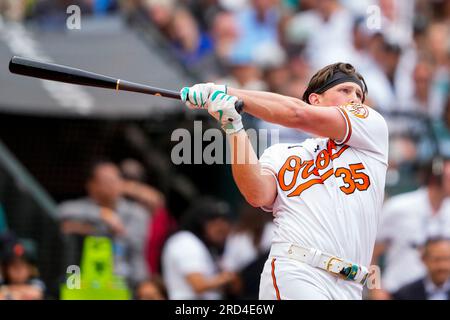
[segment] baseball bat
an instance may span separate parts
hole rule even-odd
[[[135,92],[175,99],[181,100],[180,93],[176,91],[168,90],[132,82],[103,75],[67,66],[44,62],[17,56],[15,56],[10,59],[9,68],[10,72],[16,74],[43,79],[86,86],[113,89],[119,91],[126,91]],[[238,100],[234,105],[238,113],[241,113],[244,105],[242,100]]]

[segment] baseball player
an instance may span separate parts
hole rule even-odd
[[[367,93],[367,89],[363,77],[349,63],[336,63],[323,68],[312,77],[304,94],[302,100],[267,92],[250,91],[231,88],[213,83],[199,84],[181,90],[181,97],[190,108],[208,108],[209,113],[219,121],[229,138],[233,158],[245,156],[245,161],[232,163],[233,177],[241,193],[251,205],[273,212],[276,228],[269,256],[261,275],[259,299],[361,299],[363,287],[368,277],[368,266],[371,260],[383,198],[388,156],[388,130],[385,120],[377,111],[363,104]],[[259,161],[243,128],[241,116],[235,109],[234,104],[238,99],[244,100],[244,111],[263,120],[306,131],[317,136],[295,144],[277,144],[266,149]]]

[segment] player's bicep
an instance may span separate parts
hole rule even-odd
[[[271,212],[274,203],[277,196],[277,179],[276,174],[273,170],[266,167],[262,167],[261,172],[262,172],[261,179],[264,186],[265,201],[257,205],[260,207],[265,211]]]
[[[277,144],[267,148],[259,159],[260,183],[263,187],[261,191],[264,191],[265,197],[263,203],[258,204],[258,207],[267,208],[271,208],[277,196],[277,188],[278,180],[277,173],[281,167],[285,148],[282,144]],[[271,211],[270,209],[265,211]]]
[[[267,195],[267,198],[265,204],[264,202],[264,206],[269,206],[273,204],[277,195],[277,187],[276,176],[274,176],[271,172],[267,172],[263,167],[262,171],[262,175],[261,177],[263,181],[264,187],[264,191]]]

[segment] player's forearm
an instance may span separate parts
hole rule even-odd
[[[304,118],[304,110],[308,105],[299,99],[268,92],[245,90],[232,88],[228,88],[228,94],[236,96],[244,102],[246,112],[256,117],[265,121],[279,124],[288,127],[299,128],[299,125]]]
[[[229,136],[229,140],[231,148],[231,155],[232,171],[233,177],[242,195],[244,196],[248,203],[255,207],[258,207],[272,204],[276,190],[271,184],[273,182],[271,177],[262,174],[262,171],[256,154],[245,131],[242,130],[237,133]]]

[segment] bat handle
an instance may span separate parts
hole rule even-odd
[[[235,107],[236,111],[240,114],[242,113],[244,108],[244,104],[243,100],[239,100],[235,102]]]

